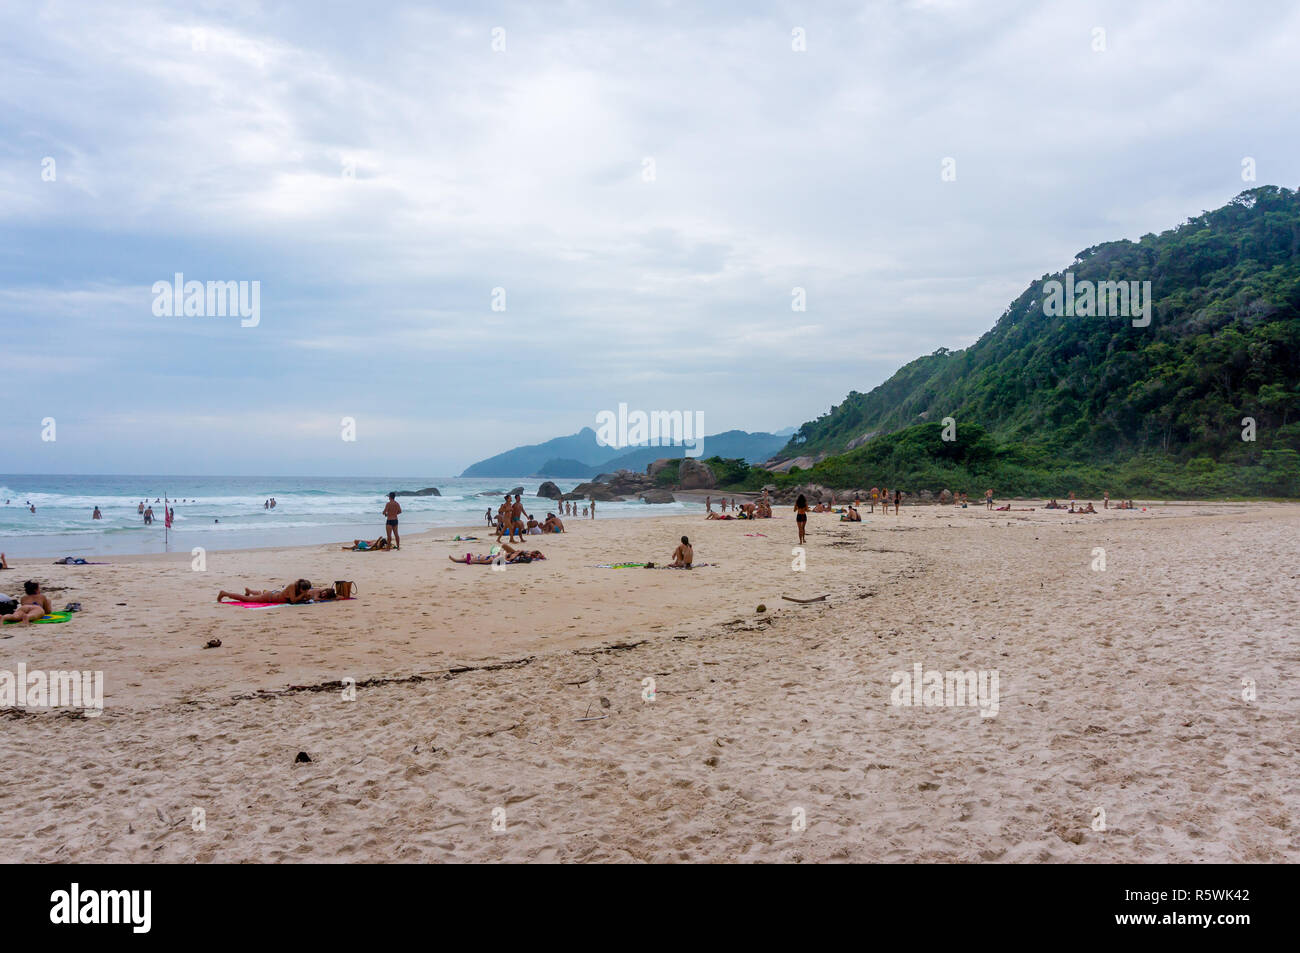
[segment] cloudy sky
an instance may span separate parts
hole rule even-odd
[[[172,3],[9,3],[0,8],[0,472],[450,475],[480,457],[593,425],[597,411],[618,407],[703,411],[707,431],[780,429],[819,415],[853,389],[868,390],[916,355],[972,344],[1024,287],[1092,243],[1167,229],[1253,185],[1300,183],[1295,97],[1300,85],[1300,7],[1290,3],[667,3]],[[155,316],[153,284],[180,272],[190,281],[260,281],[260,324],[243,328],[237,317]],[[342,417],[356,419],[356,441],[342,440]],[[1243,158],[1253,158],[1258,181],[1242,181]],[[44,418],[54,418],[57,440],[41,440]],[[794,288],[806,293],[806,311],[792,310]]]

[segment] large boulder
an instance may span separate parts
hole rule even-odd
[[[951,504],[953,500],[953,494],[946,488],[939,493],[939,500],[940,504],[947,505]]]
[[[694,458],[687,457],[682,459],[680,466],[678,484],[682,490],[702,489],[713,489],[717,484],[716,477],[708,465]]]
[[[663,489],[652,489],[641,494],[641,498],[645,503],[652,504],[656,504],[671,503],[675,502],[675,497],[670,491]]]
[[[523,486],[517,486],[509,491],[510,495],[521,495],[524,489]]]
[[[432,487],[428,487],[415,491],[395,491],[395,495],[399,497],[416,497],[441,496],[439,489]]]
[[[646,474],[651,477],[655,476],[662,470],[672,463],[675,458],[659,458],[647,465]]]
[[[563,500],[581,501],[592,499],[602,502],[616,501],[622,499],[608,485],[597,482],[589,482],[578,485],[573,491],[562,496]]]
[[[656,482],[648,475],[624,469],[611,475],[609,480],[605,481],[613,493],[624,495],[635,495],[644,490],[653,489]]]
[[[546,481],[541,484],[536,492],[536,497],[557,500],[562,499],[563,493],[554,482]]]

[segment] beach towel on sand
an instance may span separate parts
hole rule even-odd
[[[274,603],[231,601],[223,600],[221,604],[249,609],[262,609],[275,608],[294,605],[299,606],[326,604],[348,601],[353,601],[354,597],[347,599],[340,599],[313,601],[298,603]]]
[[[71,618],[72,613],[64,611],[58,611],[46,615],[30,623],[36,625],[45,624],[54,624],[66,622]],[[19,624],[17,620],[6,620],[4,625]]]

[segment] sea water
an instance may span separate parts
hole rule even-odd
[[[487,526],[485,512],[495,511],[507,491],[523,485],[525,511],[537,517],[559,510],[555,501],[534,496],[541,482],[538,478],[496,478],[482,479],[403,477],[374,478],[27,475],[0,475],[0,551],[13,558],[180,552],[301,545],[384,536],[385,522],[382,513],[388,492],[437,487],[442,496],[401,497],[400,531],[410,534],[439,526]],[[597,518],[618,518],[703,511],[697,503],[649,504],[636,501],[597,503]],[[164,528],[163,494],[171,501],[176,520],[169,534]],[[141,501],[154,509],[155,523],[146,526],[137,510]],[[573,490],[580,480],[555,480],[562,492]],[[94,507],[99,506],[103,519],[92,520]],[[273,510],[263,506],[273,496],[277,504]]]

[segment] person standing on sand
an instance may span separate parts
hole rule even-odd
[[[398,517],[402,510],[401,506],[396,501],[394,492],[389,492],[388,501],[384,507],[383,514],[386,518],[386,538],[392,548],[400,550],[400,536],[398,530]]]
[[[804,494],[799,494],[795,502],[794,507],[795,516],[798,530],[799,545],[804,545],[806,541],[805,535],[806,531],[807,515],[808,511],[806,498]]]
[[[1109,509],[1109,494],[1107,490],[1103,495],[1103,505],[1104,509]]]
[[[504,502],[498,508],[496,517],[497,529],[496,538],[499,543],[502,537],[508,530],[511,520],[511,497],[507,494],[504,498]]]
[[[525,513],[522,503],[522,494],[516,494],[515,501],[511,507],[510,512],[511,523],[510,532],[510,541],[514,541],[514,533],[518,530],[520,537],[520,541],[522,544],[525,533],[525,525],[524,521]]]
[[[986,490],[985,499],[986,505],[986,509],[992,510],[994,506],[994,498],[993,491],[991,488]]]
[[[711,496],[706,496],[706,512],[712,512]]]
[[[901,490],[896,488],[894,496],[894,505],[895,515],[898,515],[901,502]]]
[[[591,500],[590,507],[590,517],[593,521],[595,519],[596,503],[593,495]]]

